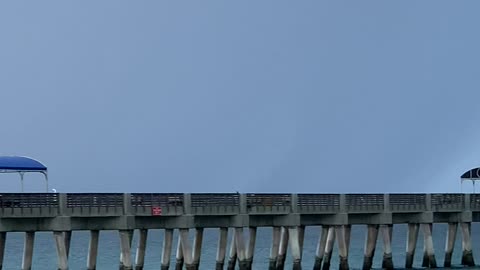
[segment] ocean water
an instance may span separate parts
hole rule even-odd
[[[100,231],[100,237],[97,270],[117,270],[119,262],[119,236],[117,231]],[[36,234],[34,250],[33,270],[47,270],[56,269],[56,252],[52,233],[40,232]],[[86,261],[88,249],[89,231],[75,231],[72,235],[69,263],[71,270],[86,269]],[[24,233],[8,233],[7,238],[4,263],[4,269],[11,270],[20,269],[23,249]],[[160,269],[163,238],[163,230],[149,230],[144,270]],[[352,226],[349,262],[351,269],[361,269],[363,261],[363,254],[366,226],[356,225]],[[271,228],[258,228],[254,260],[254,269],[267,269],[272,232]],[[218,235],[218,229],[206,229],[204,233],[204,240],[202,248],[201,269],[206,270],[214,269]],[[394,225],[392,245],[394,267],[400,269],[404,268],[407,227],[406,225]],[[305,233],[303,259],[302,263],[303,269],[313,269],[315,252],[320,232],[320,227],[307,227]],[[443,264],[447,224],[434,224],[433,231],[435,252],[438,266]],[[479,224],[472,224],[472,239],[473,251],[476,262],[480,265],[480,228]],[[460,268],[461,250],[461,234],[459,228],[452,262],[456,268]],[[421,269],[421,264],[423,248],[423,235],[420,229],[414,265],[417,269]],[[380,269],[383,252],[383,243],[379,234],[373,268]],[[331,269],[338,269],[338,256],[335,245]],[[175,260],[176,241],[174,241],[172,252],[172,270]],[[291,269],[291,258],[287,257],[286,269]],[[136,247],[138,239],[137,231],[134,236],[133,247]],[[132,250],[132,260],[134,257],[134,250]]]

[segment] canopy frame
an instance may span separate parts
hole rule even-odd
[[[480,181],[480,167],[477,167],[464,172],[460,178],[461,182],[461,190],[463,194],[463,183],[466,181],[471,181],[472,183],[473,189],[473,193],[475,193],[475,183],[476,181]]]
[[[49,191],[49,187],[48,172],[47,167],[37,160],[28,157],[18,156],[0,156],[0,161],[2,158],[9,159],[8,164],[4,166],[0,166],[0,173],[18,173],[20,177],[21,187],[21,192],[24,193],[24,179],[26,173],[40,173],[44,175],[45,184],[46,192],[47,194]],[[17,159],[18,162],[29,162],[34,164],[17,164],[16,166],[12,160]]]

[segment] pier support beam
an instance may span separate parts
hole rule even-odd
[[[461,223],[462,235],[462,251],[463,249],[462,256],[462,265],[471,266],[475,266],[472,250],[471,241],[471,223],[463,222]]]
[[[193,247],[193,269],[197,270],[199,269],[201,254],[202,245],[203,239],[203,235],[204,229],[202,228],[197,228],[195,231],[195,235]]]
[[[190,230],[186,229],[180,229],[180,236],[182,251],[186,270],[195,270],[195,267],[193,263],[192,251],[188,236]]]
[[[316,250],[315,259],[313,270],[321,270],[321,267],[325,252],[325,248],[327,240],[328,232],[328,226],[322,226],[321,228],[320,235],[317,246]]]
[[[120,236],[121,256],[121,268],[119,269],[126,270],[130,270],[132,269],[131,248],[131,244],[133,235],[133,231],[129,230],[120,230],[119,232]]]
[[[87,259],[87,270],[96,270],[96,266],[98,251],[99,235],[99,231],[97,230],[91,230],[90,233],[90,239],[88,252]]]
[[[379,225],[367,225],[367,233],[365,241],[364,251],[364,255],[363,270],[368,270],[372,268],[374,253],[375,253],[376,245],[378,237],[378,231]]]
[[[227,247],[228,229],[229,228],[223,227],[219,229],[219,237],[217,250],[216,259],[216,265],[215,270],[222,270],[224,269],[224,265]]]
[[[282,227],[281,232],[281,236],[280,241],[279,250],[277,258],[276,269],[279,270],[283,270],[286,258],[287,250],[288,250],[289,234],[288,229],[284,227]]]
[[[408,226],[408,231],[406,249],[406,255],[405,268],[410,269],[408,268],[413,268],[414,257],[417,243],[419,228],[419,224],[417,223],[409,223]]]
[[[301,240],[302,236],[302,231],[301,233],[302,228],[298,227],[293,227],[288,229],[289,231],[289,239],[290,249],[292,254],[293,260],[293,270],[300,270],[302,269],[301,265],[302,253],[302,243],[303,241]]]
[[[58,270],[68,270],[68,266],[67,251],[66,245],[65,232],[55,231],[53,233],[56,247],[58,263]]]
[[[453,252],[456,239],[457,230],[458,226],[458,223],[454,222],[455,223],[449,223],[448,226],[447,236],[446,241],[445,250],[444,267],[451,267],[451,260]]]
[[[168,270],[170,266],[170,261],[172,248],[173,238],[173,229],[165,229],[164,232],[164,240],[163,244],[162,253],[161,270]]]
[[[333,248],[335,241],[335,230],[334,226],[330,226],[328,230],[327,240],[325,249],[324,260],[322,268],[322,270],[329,270],[330,268],[331,261]]]
[[[140,229],[139,232],[139,240],[136,253],[135,260],[135,270],[143,270],[144,266],[145,254],[148,234],[148,230],[146,229]]]
[[[255,227],[250,227],[249,230],[249,243],[246,252],[246,268],[247,270],[251,270],[252,269],[256,240],[257,228]]]
[[[7,233],[5,232],[0,232],[0,270],[3,269],[3,265],[5,250],[6,239]]]
[[[236,265],[237,258],[237,254],[236,241],[235,231],[233,231],[231,242],[230,244],[229,257],[227,268],[227,270],[234,270]]]
[[[179,234],[178,239],[176,254],[176,259],[175,270],[181,270],[183,269],[184,261],[183,251],[181,237]]]
[[[422,224],[424,235],[424,260],[423,265],[426,265],[423,267],[436,268],[437,266],[436,260],[435,258],[433,242],[432,233],[432,224],[430,223],[428,224]]]
[[[348,260],[348,246],[347,242],[345,225],[341,226],[335,226],[335,229],[338,246],[339,254],[339,269],[342,270],[347,270],[349,269]]]
[[[389,224],[390,225],[382,225],[381,230],[382,228],[382,232],[384,247],[384,252],[382,264],[382,268],[389,270],[394,268],[393,263],[392,252],[391,245],[393,229],[393,225]]]
[[[29,232],[25,232],[25,236],[24,247],[22,262],[22,270],[31,270],[32,264],[33,250],[34,246],[35,232],[31,231]]]

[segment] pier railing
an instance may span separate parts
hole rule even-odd
[[[293,213],[304,214],[326,214],[345,213],[349,214],[366,213],[416,213],[428,211],[443,212],[480,211],[480,194],[474,194],[308,194],[280,194],[250,193],[246,194],[230,193],[196,193],[192,194],[172,193],[134,193],[130,194],[114,193],[0,193],[0,217],[44,217],[61,215],[82,217],[87,216],[120,216],[124,215],[145,216],[218,215],[229,216],[241,214],[260,215],[280,215]]]

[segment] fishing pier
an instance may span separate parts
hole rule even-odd
[[[164,229],[164,236],[161,269],[200,269],[203,232],[205,228],[218,228],[218,241],[216,261],[216,269],[250,269],[254,258],[257,227],[272,227],[272,239],[268,269],[302,269],[302,260],[315,260],[314,270],[329,269],[334,245],[338,250],[341,265],[333,265],[332,269],[349,269],[350,230],[352,226],[366,226],[364,258],[362,269],[370,269],[376,248],[377,238],[383,241],[383,269],[394,269],[391,247],[392,229],[395,224],[408,224],[405,261],[396,265],[403,268],[448,266],[452,264],[452,254],[458,229],[462,232],[462,259],[460,263],[467,266],[474,266],[471,241],[471,222],[480,222],[480,194],[272,194],[204,193],[191,194],[171,193],[5,193],[0,195],[0,264],[2,264],[6,238],[9,232],[25,232],[25,239],[21,270],[31,270],[35,233],[41,231],[51,231],[54,238],[58,257],[58,269],[68,269],[68,257],[72,230],[90,230],[89,254],[85,260],[86,270],[96,269],[96,259],[99,253],[98,244],[102,230],[118,230],[120,241],[119,260],[121,269],[143,269],[149,229]],[[436,262],[431,228],[437,223],[448,223],[444,262]],[[315,258],[302,258],[305,226],[320,226],[317,249]],[[417,241],[423,241],[423,265],[412,265]],[[135,229],[139,235],[138,246],[132,247],[132,237]],[[285,265],[285,256],[291,256],[293,265]],[[173,251],[176,255],[176,261],[169,261]],[[424,239],[418,239],[419,230],[423,231]],[[174,241],[178,241],[177,250],[172,250]],[[174,239],[174,230],[178,230],[178,239]],[[189,237],[189,233],[193,233],[193,243]]]

